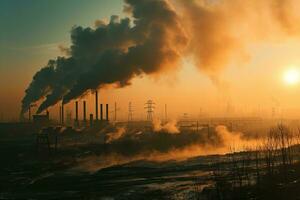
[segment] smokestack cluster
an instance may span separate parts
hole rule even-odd
[[[98,94],[96,91],[95,96],[95,114],[96,118],[94,120],[94,115],[92,114],[90,114],[90,126],[94,125],[93,124],[93,121],[99,121],[98,116],[98,98]],[[78,126],[79,126],[79,102],[77,101],[75,101],[75,125]],[[83,101],[83,122],[86,123],[86,101]],[[64,124],[63,118],[64,114],[63,115],[64,105],[60,106],[60,123],[63,124]],[[105,112],[106,112],[105,120],[108,121],[109,121],[109,104],[106,104],[106,108]],[[104,120],[103,113],[103,104],[100,104],[100,120],[102,121]],[[48,110],[47,113],[48,115]]]
[[[95,29],[92,28],[74,27],[71,32],[71,39],[72,43],[69,49],[69,57],[60,57],[49,61],[47,65],[35,74],[32,81],[25,92],[25,96],[22,101],[22,113],[28,110],[29,104],[46,97],[38,109],[38,113],[55,104],[62,99],[64,104],[82,95],[87,91],[97,89],[109,84],[112,84],[118,87],[124,87],[131,84],[131,79],[142,74],[154,74],[171,69],[178,63],[182,49],[187,43],[187,38],[180,24],[178,15],[165,0],[125,0],[126,6],[126,11],[131,14],[131,18],[125,18],[121,19],[117,16],[111,16],[109,23],[101,21]]]
[[[111,84],[117,87],[124,87],[130,85],[132,78],[145,74],[150,75],[177,69],[180,59],[184,56],[192,57],[199,68],[210,76],[213,82],[220,85],[222,81],[218,80],[218,72],[225,66],[231,64],[241,64],[236,62],[244,62],[250,59],[250,55],[247,51],[253,44],[280,41],[289,36],[299,37],[300,29],[300,1],[294,0],[254,0],[250,1],[240,0],[225,1],[227,0],[211,1],[198,0],[182,1],[176,0],[172,1],[162,0],[124,0],[126,5],[124,10],[131,16],[121,19],[117,16],[113,15],[108,23],[98,20],[96,28],[84,28],[80,26],[71,29],[71,45],[68,49],[68,55],[51,60],[35,74],[25,93],[22,103],[22,115],[28,110],[30,104],[45,98],[38,109],[38,113],[57,103],[62,99],[64,104],[86,93]],[[181,13],[180,17],[177,13]]]

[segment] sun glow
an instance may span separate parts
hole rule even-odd
[[[287,70],[284,74],[283,78],[286,84],[291,85],[297,84],[299,82],[300,78],[300,73],[299,69],[295,68],[294,68]]]

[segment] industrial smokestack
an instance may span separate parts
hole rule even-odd
[[[101,104],[100,107],[100,118],[102,122],[103,119],[103,104]]]
[[[86,101],[83,101],[83,121],[87,122],[86,121]]]
[[[61,110],[61,124],[64,125],[64,106],[62,103]]]
[[[62,119],[61,121],[62,118],[61,115],[61,110],[62,110],[60,105],[59,110],[59,123],[61,124]]]
[[[77,126],[79,126],[78,113],[78,101],[76,101],[75,104],[75,126],[79,127]]]
[[[93,114],[90,114],[90,127],[94,126],[93,125]]]
[[[175,10],[169,4],[167,0],[146,0],[142,1],[134,0],[126,0],[126,9],[129,13],[130,17],[119,19],[116,15],[111,16],[110,21],[94,28],[77,26],[72,28],[71,33],[71,43],[68,49],[70,51],[68,56],[49,60],[48,64],[36,73],[25,92],[25,96],[22,100],[22,114],[28,109],[29,104],[43,99],[44,100],[39,107],[38,113],[57,103],[63,97],[63,103],[67,103],[73,99],[78,98],[92,88],[100,88],[108,84],[112,84],[118,87],[124,87],[130,85],[132,79],[138,75],[159,73],[169,66],[174,66],[167,69],[177,69],[176,65],[185,49],[188,41],[180,19]],[[149,8],[155,7],[149,15]],[[202,45],[195,50],[201,51]],[[157,19],[161,20],[157,24]],[[217,29],[213,26],[213,30]]]
[[[98,92],[96,89],[95,96],[95,117],[98,122]]]
[[[78,101],[76,101],[75,104],[75,121],[78,122]]]
[[[109,121],[109,113],[108,104],[106,104],[106,120]]]

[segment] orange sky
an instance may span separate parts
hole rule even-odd
[[[100,91],[99,99],[100,103],[111,103],[111,110],[115,101],[120,109],[118,116],[122,119],[127,119],[128,102],[131,101],[135,111],[134,116],[137,118],[145,118],[146,116],[143,105],[148,99],[152,99],[157,103],[156,114],[162,118],[164,111],[164,104],[168,104],[168,112],[170,117],[176,118],[183,115],[183,113],[187,113],[191,116],[197,116],[201,113],[210,116],[216,115],[221,116],[227,115],[234,116],[246,116],[251,115],[259,116],[258,111],[262,110],[266,117],[270,117],[272,107],[276,107],[279,110],[283,110],[283,115],[287,117],[298,117],[300,113],[299,101],[300,97],[299,93],[300,85],[287,85],[283,80],[283,73],[292,66],[300,66],[300,61],[297,57],[297,52],[300,52],[300,40],[293,40],[282,43],[274,44],[269,44],[254,46],[251,50],[251,61],[238,66],[231,66],[223,70],[219,75],[224,82],[224,87],[221,88],[213,84],[207,76],[196,68],[191,60],[187,58],[183,61],[181,69],[177,72],[162,74],[156,77],[149,77],[145,76],[134,79],[132,85],[126,88],[119,89],[111,88]],[[1,98],[1,111],[11,118],[16,118],[20,108],[20,101],[23,95],[24,86],[29,83],[32,75],[29,71],[18,74],[16,81],[9,84],[4,84],[11,82],[10,76],[3,76],[2,80],[1,94],[8,94]],[[90,108],[88,112],[94,112],[94,96],[90,94],[86,97]],[[55,107],[50,110],[51,114],[57,116],[58,112]],[[74,102],[70,102],[69,109],[73,109]],[[228,103],[232,108],[228,110]]]
[[[170,118],[177,118],[187,112],[192,118],[200,115],[211,116],[252,116],[271,117],[272,106],[276,108],[276,116],[296,118],[300,117],[300,89],[299,84],[287,85],[283,80],[283,74],[290,68],[300,68],[299,54],[300,50],[300,38],[297,33],[273,39],[261,39],[243,43],[243,49],[247,54],[247,59],[241,61],[240,56],[233,57],[230,62],[221,67],[215,73],[222,84],[218,85],[212,82],[207,71],[199,66],[197,61],[188,55],[182,58],[179,70],[153,76],[145,76],[136,78],[132,81],[132,85],[122,89],[109,88],[101,90],[99,98],[100,103],[109,103],[112,110],[114,102],[118,102],[119,112],[119,119],[127,119],[129,100],[133,105],[135,118],[144,119],[146,114],[143,108],[145,102],[149,99],[156,101],[156,116],[163,118],[164,104],[168,104],[168,114]],[[50,59],[62,54],[58,48],[59,44],[69,44],[69,40],[64,39],[45,45],[25,47],[14,49],[1,60],[0,74],[0,119],[10,120],[17,119],[20,111],[20,103],[27,85],[29,84],[34,73]],[[85,98],[88,100],[89,112],[94,112],[94,96],[90,94]],[[57,105],[49,109],[52,117],[58,117]],[[268,35],[277,34],[276,30],[270,29]],[[74,102],[70,102],[69,109],[73,109]],[[97,19],[95,13],[91,18]]]

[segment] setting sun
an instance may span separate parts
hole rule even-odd
[[[300,77],[299,70],[294,68],[292,69],[287,70],[284,74],[284,78],[283,76],[285,82],[290,85],[293,85],[299,82]]]
[[[0,0],[0,199],[85,199],[178,200],[182,199],[229,200],[291,200],[300,199],[300,11],[300,0],[72,0]]]

